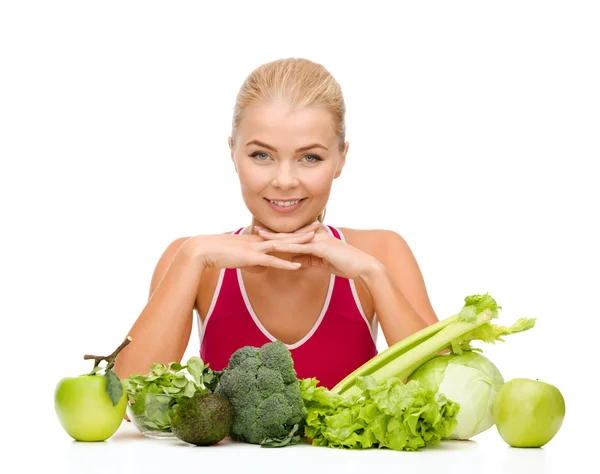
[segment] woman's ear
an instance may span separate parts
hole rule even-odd
[[[345,142],[344,150],[340,157],[340,161],[338,167],[334,176],[334,179],[338,178],[341,174],[343,168],[345,164],[346,158],[347,153],[349,148],[349,143]]]
[[[229,136],[228,139],[228,147],[229,145],[231,159],[234,164],[234,167],[237,173],[237,167],[235,163],[233,149],[233,145],[231,136]]]

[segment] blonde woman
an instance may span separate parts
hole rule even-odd
[[[187,348],[195,311],[200,331],[200,357],[215,370],[221,370],[237,348],[247,345],[259,346],[278,339],[290,348],[299,378],[315,377],[328,389],[376,354],[377,325],[380,325],[388,346],[437,321],[418,265],[404,238],[390,230],[358,230],[325,224],[325,210],[333,181],[341,175],[350,145],[345,140],[345,104],[340,86],[324,66],[305,59],[291,58],[263,64],[248,76],[237,95],[229,144],[231,157],[240,182],[243,200],[253,217],[249,225],[222,234],[189,236],[176,239],[167,247],[157,263],[152,277],[149,300],[130,330],[133,341],[119,356],[115,369],[122,379],[133,373],[147,373],[154,362],[180,361]]]

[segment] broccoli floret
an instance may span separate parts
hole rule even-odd
[[[238,367],[234,369],[226,369],[220,379],[216,392],[229,398],[240,396],[256,390],[256,373],[251,371],[243,370]]]
[[[267,398],[259,405],[255,427],[257,428],[257,432],[255,436],[262,439],[269,438],[284,438],[290,431],[288,424],[292,411],[293,410],[282,393],[275,393]]]
[[[299,425],[303,421],[306,414],[306,411],[303,399],[299,381],[298,380],[286,385],[282,393],[286,398],[288,403],[292,408],[292,412],[290,416],[290,423],[294,424],[298,423]]]
[[[256,420],[256,407],[249,405],[244,408],[238,408],[235,412],[234,423],[232,429],[231,437],[234,439],[243,441],[247,442],[246,435],[247,437],[248,428],[253,426]]]
[[[235,351],[231,356],[228,362],[228,368],[233,369],[237,367],[241,362],[254,358],[258,358],[259,348],[251,346],[245,346]]]
[[[262,365],[260,360],[256,357],[250,357],[246,359],[241,361],[240,361],[236,367],[236,369],[247,371],[254,373],[256,372],[258,368]]]
[[[281,374],[275,369],[268,368],[264,367],[259,368],[257,373],[256,384],[258,390],[264,398],[268,397],[273,394],[283,393],[286,387],[283,381]]]
[[[227,368],[223,371],[216,392],[226,396],[232,404],[236,414],[232,431],[232,438],[255,444],[282,446],[298,441],[299,428],[302,424],[306,411],[290,351],[281,341],[275,341],[258,348],[247,346],[237,350],[231,357]]]
[[[284,383],[290,383],[298,379],[295,371],[292,357],[290,352],[285,345],[285,344],[280,341],[274,341],[274,342],[266,344],[259,350],[259,358],[265,367],[277,370],[281,373]]]

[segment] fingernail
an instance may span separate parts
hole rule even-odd
[[[260,226],[255,225],[254,228],[257,230],[261,230],[264,229]]]
[[[293,262],[291,263],[297,267],[300,267],[301,265],[301,263],[299,262]]]

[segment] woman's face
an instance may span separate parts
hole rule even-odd
[[[244,202],[254,217],[255,223],[278,232],[292,232],[315,220],[324,209],[328,200],[333,180],[339,176],[342,170],[349,144],[345,142],[344,151],[340,154],[338,137],[334,133],[331,113],[322,108],[305,108],[294,111],[283,105],[252,106],[246,109],[237,132],[236,142],[234,149],[229,138],[231,156],[240,180]]]

